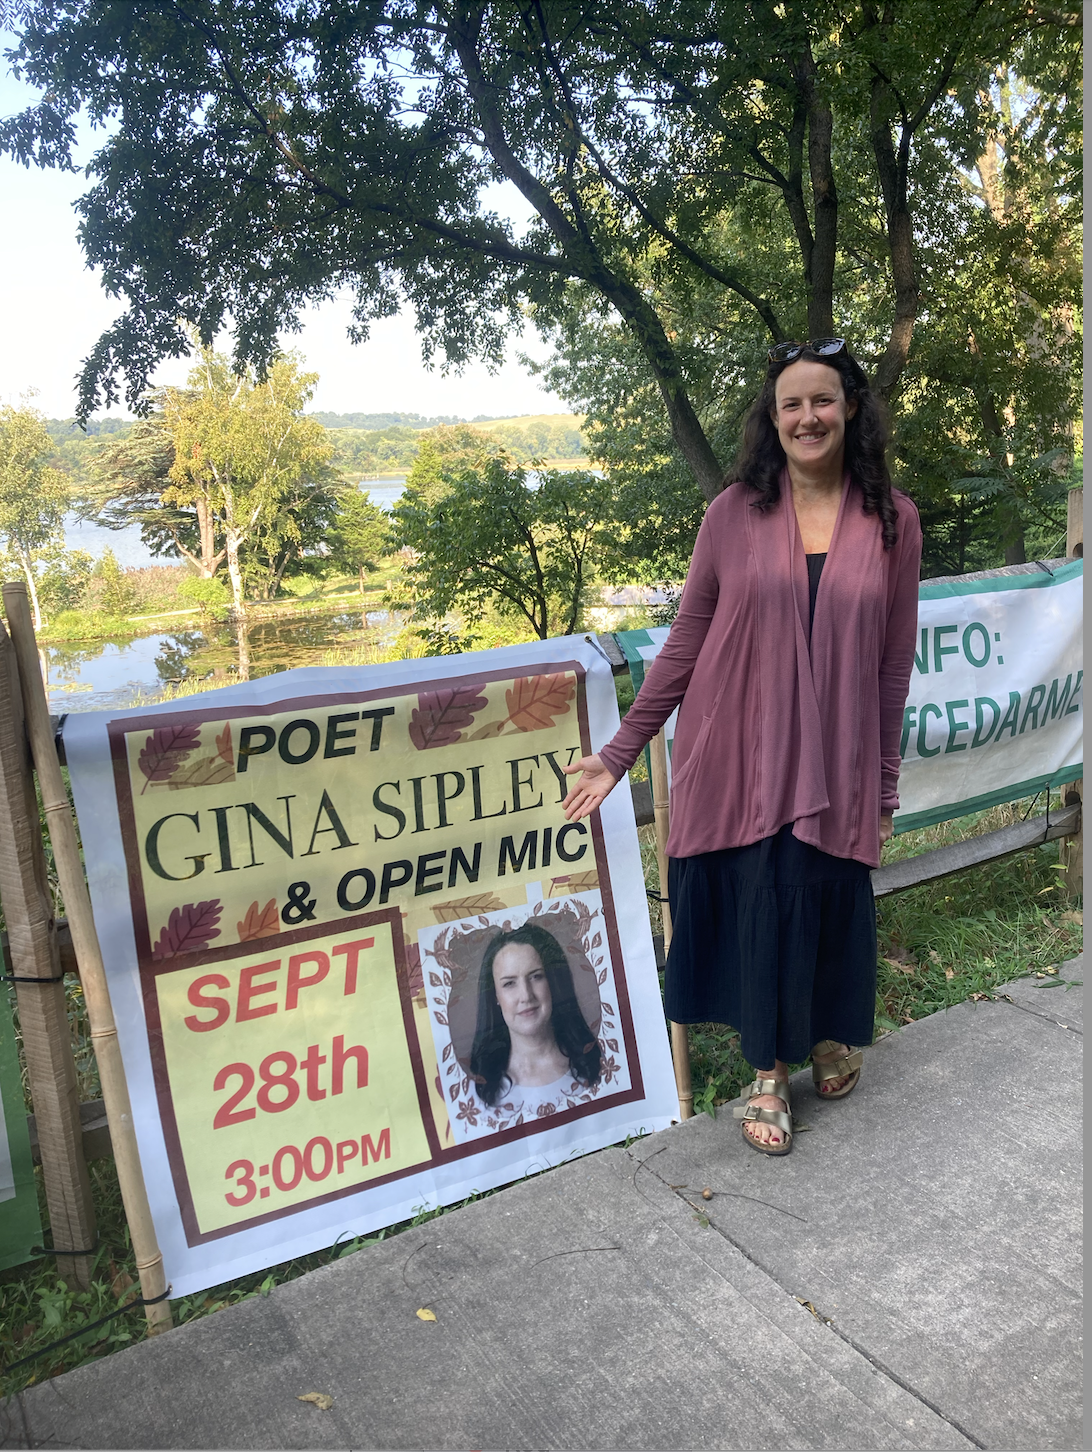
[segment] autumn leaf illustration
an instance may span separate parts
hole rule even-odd
[[[185,759],[199,745],[199,725],[191,723],[156,728],[147,738],[138,758],[138,765],[146,780],[142,792],[151,784],[159,784],[169,779]]]
[[[240,943],[277,935],[280,930],[279,915],[275,898],[271,898],[261,909],[257,900],[250,905],[242,921],[237,922],[237,929]]]
[[[598,873],[595,869],[585,872],[551,879],[548,896],[552,898],[577,894],[598,888]]]
[[[494,738],[500,735],[504,732],[505,727],[509,725],[510,718],[506,717],[485,724],[468,736],[467,741],[476,741]]]
[[[460,732],[472,723],[474,714],[487,704],[486,696],[480,694],[478,685],[468,685],[418,694],[418,707],[413,710],[409,727],[410,738],[418,750],[450,745],[460,740]]]
[[[571,674],[557,673],[515,679],[512,687],[504,693],[510,721],[522,732],[534,731],[552,726],[556,717],[567,713],[575,690],[576,680]]]
[[[168,790],[178,790],[211,785],[216,785],[235,780],[235,769],[232,761],[225,759],[219,752],[215,755],[201,758],[187,764],[167,781]]]
[[[153,949],[152,956],[154,961],[163,961],[180,954],[198,951],[208,946],[209,941],[221,935],[218,924],[222,911],[220,899],[215,899],[172,909],[166,926],[162,928],[159,938]]]
[[[224,731],[215,737],[218,755],[229,765],[234,766],[234,757],[232,745],[231,729],[230,722],[225,724]]]
[[[507,905],[493,894],[488,892],[473,896],[434,905],[432,910],[439,922],[450,922],[503,908]]]

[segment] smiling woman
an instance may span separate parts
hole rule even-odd
[[[521,928],[497,934],[483,956],[479,980],[478,1017],[469,1067],[481,1101],[492,1108],[512,1089],[541,1090],[571,1082],[590,1087],[600,1079],[601,1048],[578,1003],[572,973],[564,950],[552,933],[535,923],[525,923]]]
[[[603,749],[567,769],[582,774],[564,803],[571,819],[595,810],[677,705],[681,707],[673,747],[668,889],[674,930],[665,976],[665,1009],[674,1023],[722,1022],[740,1030],[742,1054],[758,1070],[741,1126],[746,1143],[765,1154],[785,1154],[793,1143],[786,1064],[811,1056],[818,1093],[843,1098],[860,1079],[861,1054],[849,1047],[872,1042],[876,976],[875,913],[869,874],[893,828],[903,710],[913,658],[921,532],[914,503],[891,488],[885,457],[887,435],[882,412],[866,376],[839,337],[771,349],[766,379],[747,419],[735,480],[710,506],[701,525],[678,616],[618,734]]]

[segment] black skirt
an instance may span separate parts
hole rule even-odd
[[[874,1026],[877,961],[875,908],[868,865],[830,855],[795,838],[789,823],[776,834],[749,845],[669,861],[669,897],[674,931],[665,974],[665,1006],[669,1019],[680,1023],[719,1022],[740,1032],[742,1055],[753,1067],[770,1069],[777,1058],[791,1064],[807,1058],[814,1043],[827,1038],[852,1045],[871,1044]]]

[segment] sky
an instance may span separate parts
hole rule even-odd
[[[76,373],[99,335],[123,311],[121,301],[107,297],[94,273],[87,268],[77,242],[73,203],[91,185],[82,174],[26,168],[0,157],[0,203],[7,223],[0,230],[0,298],[5,335],[0,357],[0,401],[15,404],[31,389],[37,392],[31,403],[48,417],[69,418],[76,408]],[[532,330],[510,344],[506,365],[494,376],[482,365],[467,366],[461,376],[424,368],[411,312],[377,322],[367,343],[357,346],[348,342],[349,302],[335,300],[307,312],[302,333],[285,335],[285,346],[302,352],[308,369],[320,374],[311,409],[334,412],[414,412],[422,415],[493,416],[567,412],[565,403],[548,391],[516,360],[520,351],[542,360],[549,350]],[[0,58],[0,115],[11,116],[36,98],[36,93],[16,80]],[[518,226],[525,216],[522,200],[512,187],[510,193],[490,196],[491,206],[509,211]],[[163,366],[155,381],[159,386],[184,383],[187,361],[174,360]],[[96,132],[81,131],[84,161],[94,152]],[[0,54],[13,42],[11,37],[0,32]]]

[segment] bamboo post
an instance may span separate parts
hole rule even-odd
[[[18,663],[25,719],[62,894],[84,992],[121,1193],[132,1240],[143,1298],[154,1301],[168,1289],[142,1174],[128,1090],[104,968],[72,816],[56,752],[25,584],[4,584],[2,595]],[[151,1335],[170,1328],[172,1321],[168,1299],[145,1306]]]
[[[1060,841],[1060,860],[1065,869],[1062,875],[1067,897],[1076,898],[1083,893],[1083,812],[1078,819],[1076,832]],[[1083,487],[1069,491],[1067,502],[1067,540],[1066,553],[1069,558],[1083,558]],[[1063,804],[1076,805],[1083,801],[1083,778],[1064,785],[1062,789]]]
[[[669,824],[669,795],[666,738],[662,728],[650,744],[651,777],[664,938],[665,957],[670,946],[672,933],[670,907],[667,900],[668,862],[666,848]],[[681,1119],[686,1120],[694,1115],[687,1027],[671,1021],[670,1028],[672,1056],[678,1092]]]
[[[82,1290],[90,1287],[96,1220],[83,1146],[76,1071],[32,773],[28,756],[16,656],[8,633],[0,622],[0,897],[7,925],[10,971],[14,977],[41,981],[15,983],[24,1051],[39,1141],[46,1200],[53,1246],[86,1253],[55,1257],[59,1276]]]

